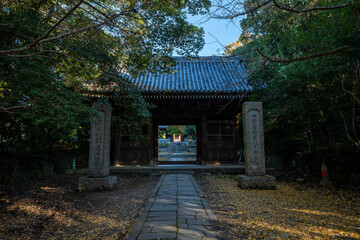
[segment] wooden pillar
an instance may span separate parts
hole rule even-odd
[[[114,152],[114,162],[115,166],[118,165],[120,165],[121,159],[121,149],[120,151],[121,143],[121,136],[120,123],[118,117],[116,117],[115,128],[115,135]]]
[[[148,159],[148,165],[153,166],[154,164],[154,127],[152,119],[151,122],[148,126]]]
[[[202,116],[201,121],[201,150],[202,156],[200,164],[205,164],[203,163],[207,162],[207,120],[206,116]]]
[[[203,120],[200,118],[196,120],[196,161],[197,164],[201,164],[202,162],[202,155],[201,150],[202,140],[201,136],[202,136],[201,132],[202,132],[201,128],[202,128],[201,120]]]
[[[234,162],[238,164],[240,163],[239,158],[240,160],[240,149],[239,142],[240,144],[239,137],[240,132],[239,129],[239,120],[240,114],[241,113],[237,114],[234,120],[234,154],[235,160]]]
[[[153,135],[152,133],[153,141],[153,149],[152,147],[153,154],[152,156],[153,160],[153,164],[156,165],[158,164],[158,126],[159,126],[158,122],[156,123],[155,124],[153,119],[152,123]]]

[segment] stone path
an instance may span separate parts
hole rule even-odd
[[[168,174],[162,176],[155,187],[149,200],[146,205],[143,213],[139,220],[134,227],[128,240],[174,239],[181,240],[216,240],[216,232],[211,227],[209,221],[214,221],[216,218],[209,206],[198,186],[195,180],[191,175],[183,174]]]

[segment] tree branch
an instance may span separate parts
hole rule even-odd
[[[241,13],[236,14],[232,16],[227,17],[229,18],[234,18],[240,16],[246,15],[247,14],[252,13],[265,6],[269,4],[270,2],[271,4],[271,0],[269,0],[263,3],[264,4],[259,4],[257,7],[253,8],[248,11]]]
[[[241,92],[235,96],[225,105],[216,113],[218,114],[222,111],[228,106],[238,97],[241,95],[242,95],[239,101],[243,101],[242,100],[245,96],[251,92],[251,90],[247,90],[249,91]],[[268,61],[266,60],[264,60],[264,61],[244,78],[241,81],[241,82],[247,79],[252,75],[258,70],[264,66],[265,66]],[[240,84],[240,80],[239,82],[236,84]]]
[[[12,113],[16,113],[11,110],[21,109],[28,108],[31,106],[12,106],[10,107],[0,107],[0,112]]]
[[[325,11],[339,9],[352,6],[351,3],[347,3],[338,5],[323,7],[316,7],[305,9],[298,10],[293,8],[290,8],[280,4],[275,0],[268,0],[251,9],[247,11],[239,13],[229,16],[223,16],[215,17],[213,18],[226,19],[230,19],[245,15],[252,13],[265,6],[272,3],[272,6],[274,6],[279,9],[295,13],[303,13],[315,11]]]
[[[360,14],[358,9],[354,6],[352,6],[353,13],[355,20],[357,29],[360,33]]]
[[[78,62],[83,64],[88,68],[93,70],[100,71],[103,75],[108,77],[122,82],[126,85],[132,86],[131,85],[131,83],[129,83],[120,78],[113,75],[107,73],[99,68],[100,70],[97,69],[93,67],[89,64],[84,61],[81,60],[73,57],[63,52],[56,51],[50,50],[47,52],[51,52],[59,54],[72,59]]]
[[[65,37],[83,32],[91,29],[98,28],[117,18],[117,17],[131,11],[131,9],[126,10],[128,11],[123,11],[120,13],[116,14],[111,17],[100,23],[91,25],[92,26],[85,27],[71,31],[61,34],[57,36],[38,40],[37,39],[36,43],[31,43],[20,48],[12,49],[0,50],[0,55],[5,55],[17,53],[25,51],[39,44],[49,42],[60,39]]]
[[[84,1],[85,0],[80,0],[78,4],[77,4],[64,15],[60,20],[47,31],[44,35],[39,38],[33,43],[31,44],[35,45],[40,41],[45,38],[61,24],[67,17],[81,5]]]
[[[91,8],[95,11],[99,13],[101,15],[107,19],[108,19],[111,17],[109,16],[108,15],[104,13],[100,10],[89,3],[85,2],[84,4],[85,4]],[[110,22],[119,28],[120,30],[125,31],[130,31],[131,33],[131,30],[127,28],[125,28],[121,26],[117,23],[113,21],[114,19]]]
[[[240,53],[237,55],[240,55],[251,52],[255,51],[257,52],[266,59],[271,62],[282,63],[290,63],[298,61],[302,61],[311,59],[321,57],[327,56],[334,55],[343,51],[344,50],[349,48],[351,46],[343,46],[332,50],[323,52],[309,55],[291,59],[274,59],[264,54],[260,49],[256,48],[247,50]]]
[[[42,54],[50,52],[53,52],[49,50],[44,50],[46,51],[37,52],[29,54],[23,54],[19,55],[21,54],[17,55],[8,54],[5,56],[14,57],[30,57],[35,56],[48,57],[43,55]]]
[[[307,9],[300,10],[292,9],[294,8],[289,8],[280,4],[275,0],[271,0],[272,3],[273,1],[274,6],[282,10],[288,11],[296,13],[303,13],[315,11],[320,11],[333,10],[348,7],[352,5],[349,3],[337,5],[325,7],[315,7]]]
[[[25,51],[39,44],[40,43],[44,42],[44,38],[46,40],[45,38],[61,24],[70,14],[82,4],[84,0],[80,0],[80,2],[71,9],[55,24],[43,35],[37,39],[33,42],[26,45],[22,47],[15,49],[0,50],[0,55],[4,55],[16,53]]]

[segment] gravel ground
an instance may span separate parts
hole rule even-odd
[[[118,176],[118,188],[113,191],[86,193],[76,191],[78,176],[56,176],[36,181],[27,181],[21,184],[11,185],[0,185],[0,239],[126,239],[135,223],[142,212],[145,202],[160,177],[134,175],[132,176]],[[360,239],[360,193],[355,188],[353,191],[341,189],[325,189],[312,184],[278,183],[278,190],[242,190],[237,187],[235,176],[221,175],[203,176],[195,175],[196,179],[218,219],[218,223],[215,227],[219,229],[221,239],[231,240],[236,239]]]
[[[134,176],[118,176],[118,183],[117,187],[114,191],[94,192],[86,193],[77,191],[77,176],[55,176],[40,180],[34,181],[27,181],[21,184],[11,185],[0,185],[0,239],[126,239],[143,210],[144,204],[153,188],[160,177],[132,175]]]
[[[219,230],[221,239],[342,239],[360,239],[360,194],[357,189],[351,190],[347,190],[336,188],[329,189],[323,188],[313,183],[304,184],[290,183],[278,183],[278,190],[244,190],[237,188],[236,176],[216,175],[209,176],[196,176],[196,179],[218,219],[217,226]]]

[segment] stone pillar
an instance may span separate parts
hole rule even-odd
[[[328,169],[326,164],[324,163],[321,164],[322,180],[320,182],[321,185],[325,187],[330,187],[332,186],[332,182],[330,181]]]
[[[112,188],[116,183],[116,176],[109,176],[110,158],[110,140],[111,118],[111,106],[108,104],[94,103],[92,107],[99,113],[92,117],[92,121],[90,133],[90,141],[89,160],[88,177],[84,177],[79,179],[78,187],[80,191],[103,190],[108,190]]]
[[[245,156],[245,175],[238,175],[238,179],[239,187],[243,188],[266,189],[272,189],[276,188],[275,178],[272,176],[266,175],[265,157],[264,144],[263,123],[263,119],[262,102],[245,102],[242,107],[243,113],[243,124]]]
[[[243,131],[244,137],[245,159],[245,174],[248,176],[261,176],[265,175],[266,171],[265,164],[264,141],[263,129],[263,125],[262,102],[245,102],[243,105]]]

